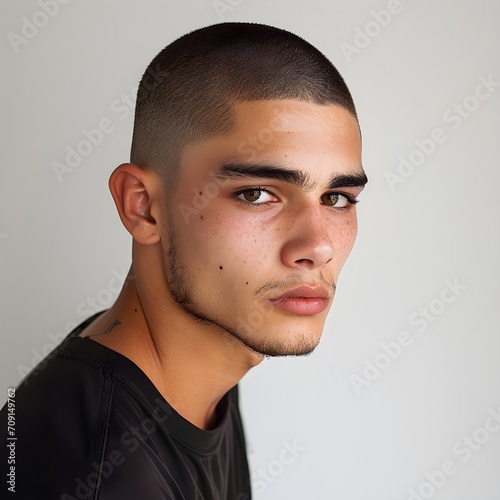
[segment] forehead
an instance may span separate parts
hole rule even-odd
[[[294,100],[236,102],[233,108],[234,126],[229,134],[186,146],[181,157],[181,178],[185,173],[195,174],[193,165],[203,169],[203,165],[214,170],[220,165],[226,162],[267,162],[285,167],[296,168],[311,172],[327,169],[330,176],[335,171],[362,171],[361,162],[361,139],[357,119],[347,110],[341,106],[329,104],[324,105]]]
[[[287,133],[294,132],[299,133],[326,134],[333,131],[337,133],[359,131],[357,120],[348,110],[341,106],[333,104],[320,104],[296,100],[265,100],[261,101],[254,101],[236,102],[233,106],[233,113],[235,120],[235,126],[234,133],[254,131],[263,127],[267,127],[278,133],[282,132]]]

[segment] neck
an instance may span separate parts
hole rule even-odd
[[[82,335],[94,337],[94,340],[124,355],[140,367],[173,408],[191,423],[202,429],[211,429],[217,422],[216,406],[221,399],[244,375],[248,370],[263,360],[218,326],[200,324],[173,301],[166,288],[163,275],[150,265],[144,269],[133,264],[119,297],[111,309],[99,317]]]

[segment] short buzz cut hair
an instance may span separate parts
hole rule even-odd
[[[141,80],[138,90],[131,153],[131,162],[142,168],[151,168],[171,187],[175,183],[181,151],[186,144],[207,140],[219,135],[229,134],[234,127],[233,106],[236,102],[292,99],[319,104],[334,104],[342,106],[357,118],[354,102],[342,77],[326,56],[303,38],[282,29],[257,23],[221,23],[199,29],[182,36],[166,47],[152,60]]]

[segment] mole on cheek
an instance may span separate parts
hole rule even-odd
[[[222,270],[223,268],[223,266],[219,266],[219,269]]]

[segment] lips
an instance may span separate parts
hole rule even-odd
[[[286,313],[300,315],[312,315],[321,313],[328,307],[330,300],[330,295],[328,291],[325,287],[317,285],[312,286],[308,285],[303,285],[287,291],[281,295],[275,298],[268,300],[272,305]]]
[[[328,291],[325,287],[318,285],[303,285],[287,291],[281,295],[271,300],[278,300],[286,298],[318,298],[327,299],[330,295]]]

